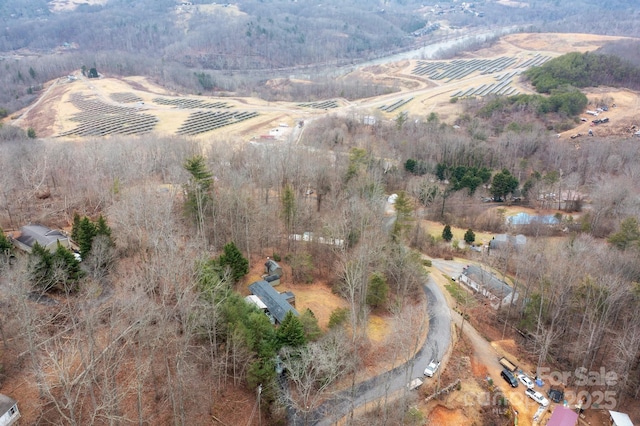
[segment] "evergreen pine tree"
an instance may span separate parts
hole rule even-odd
[[[58,242],[57,248],[52,257],[52,266],[54,281],[53,285],[60,283],[62,284],[66,292],[71,292],[77,290],[77,282],[84,274],[80,267],[80,262],[75,257],[72,252],[63,246]]]
[[[52,254],[37,242],[35,242],[30,253],[28,263],[28,270],[30,278],[34,286],[45,292],[49,290],[53,287],[54,283],[53,271],[52,267],[53,263],[53,258]]]
[[[81,218],[80,216],[76,211],[73,216],[73,221],[71,233],[71,239],[76,243],[78,243],[79,239],[80,226]]]
[[[183,165],[184,169],[191,174],[191,180],[185,187],[187,198],[185,205],[187,212],[192,215],[196,222],[200,235],[204,235],[204,221],[205,213],[211,204],[212,198],[210,193],[213,182],[213,174],[207,169],[205,157],[198,155],[193,157],[186,159]]]
[[[442,237],[444,241],[449,242],[452,240],[453,236],[450,225],[445,225],[445,226],[442,232]]]
[[[219,258],[219,264],[223,267],[229,267],[231,271],[231,276],[234,282],[238,282],[241,278],[247,274],[249,270],[249,263],[247,259],[243,257],[241,252],[233,242],[228,242],[223,248],[223,252]]]
[[[100,215],[97,222],[95,227],[96,229],[96,235],[103,235],[109,237],[111,237],[111,228],[107,225],[106,220],[102,215]]]
[[[306,344],[306,339],[303,325],[299,318],[290,310],[286,315],[276,333],[276,338],[280,347],[288,346],[291,347],[298,347]]]
[[[5,236],[4,232],[1,227],[0,230],[0,254],[4,254],[7,253],[13,249],[13,245],[9,239]]]
[[[465,232],[464,239],[465,243],[470,244],[472,244],[475,240],[475,233],[471,230],[473,229],[469,229]]]
[[[309,341],[314,341],[318,339],[322,335],[322,331],[319,326],[318,321],[313,312],[307,307],[300,316],[300,320],[303,326],[305,333],[306,339]]]
[[[285,227],[288,233],[292,233],[297,213],[296,203],[294,190],[290,185],[286,185],[284,189],[281,202],[282,204],[282,212],[281,212]]]
[[[83,259],[87,258],[92,246],[93,240],[96,234],[96,227],[89,218],[85,216],[80,221],[78,235],[78,241],[77,241],[80,251],[81,256]]]
[[[383,275],[379,273],[374,273],[371,277],[369,281],[369,285],[366,297],[366,303],[373,308],[383,306],[387,299],[387,296],[389,291],[389,287]]]

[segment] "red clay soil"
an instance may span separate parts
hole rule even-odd
[[[428,417],[427,424],[436,425],[461,425],[468,424],[469,419],[464,415],[462,409],[457,409],[453,410],[445,407],[441,405],[437,405],[431,412]]]

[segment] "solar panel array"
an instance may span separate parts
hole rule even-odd
[[[513,71],[495,77],[498,82],[487,84],[483,84],[479,86],[461,90],[459,90],[452,94],[451,97],[467,97],[478,96],[480,97],[490,95],[501,95],[510,96],[519,94],[518,90],[511,86],[512,78],[520,72],[518,71]]]
[[[313,102],[301,103],[297,104],[298,106],[311,108],[318,109],[328,109],[337,108],[338,104],[336,100],[327,100],[325,101]]]
[[[405,105],[412,100],[413,100],[413,97],[412,97],[405,99],[401,99],[392,104],[388,105],[384,105],[378,108],[381,110],[387,112],[392,112]]]
[[[59,134],[59,136],[105,136],[117,134],[120,135],[130,135],[147,133],[153,130],[159,121],[155,116],[149,114],[141,113],[135,107],[126,107],[108,104],[79,94],[73,94],[71,98],[70,102],[81,111],[72,116],[71,121],[78,122],[78,126],[71,130]]]
[[[162,105],[172,106],[177,108],[192,109],[226,109],[231,107],[225,102],[206,102],[202,100],[186,98],[154,98],[153,102],[157,104]]]
[[[241,122],[259,115],[257,112],[242,112],[220,111],[196,111],[191,114],[178,130],[177,134],[191,136],[207,132],[226,126]]]
[[[110,98],[115,101],[121,103],[132,103],[141,102],[144,100],[143,99],[133,93],[129,92],[121,92],[117,93],[114,93],[110,94]]]
[[[415,75],[424,76],[434,80],[440,80],[447,79],[448,82],[466,77],[475,72],[479,72],[482,74],[489,74],[502,71],[517,62],[517,59],[513,57],[500,57],[493,59],[486,59],[480,58],[468,60],[455,60],[448,62],[441,61],[431,62],[419,61],[411,73]]]
[[[549,56],[544,56],[538,53],[531,58],[527,60],[523,63],[518,65],[517,67],[520,68],[527,68],[535,66],[540,66],[552,58]]]

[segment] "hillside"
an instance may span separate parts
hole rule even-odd
[[[423,69],[449,66],[447,61],[428,61],[414,60],[359,69],[340,78],[346,81],[356,80],[400,89],[392,94],[362,99],[331,99],[308,102],[269,102],[256,98],[235,96],[231,93],[216,97],[181,95],[163,88],[145,78],[135,77],[122,78],[105,76],[92,80],[86,78],[79,72],[50,82],[36,104],[11,116],[19,118],[13,123],[24,128],[33,127],[39,136],[71,139],[96,135],[155,133],[162,135],[183,134],[203,138],[216,134],[248,140],[263,138],[286,139],[297,124],[327,114],[370,116],[392,120],[402,111],[417,119],[424,118],[435,112],[441,120],[451,124],[463,109],[449,102],[454,94],[468,93],[472,95],[496,93],[489,87],[501,85],[501,93],[532,93],[518,75],[532,64],[541,63],[568,51],[577,50],[586,51],[594,49],[616,38],[585,35],[557,35],[553,46],[549,46],[546,34],[518,34],[507,36],[490,48],[467,55],[465,61],[479,60],[509,62],[487,73],[481,68],[456,78],[441,79],[424,73]],[[628,135],[635,122],[634,109],[638,102],[638,96],[629,90],[594,88],[585,91],[593,105],[603,98],[619,107],[609,111],[610,123],[597,129],[600,135]],[[274,80],[283,92],[288,85],[305,83],[298,81]],[[563,137],[585,130],[584,123],[576,129],[567,131]],[[104,123],[101,128],[90,125],[93,120]]]
[[[483,115],[474,113],[497,96],[533,92],[520,74],[566,52],[594,50],[617,37],[566,34],[521,33],[506,36],[487,47],[446,60],[413,58],[391,63],[367,63],[327,78],[327,87],[300,75],[267,79],[263,85],[279,95],[274,101],[232,90],[215,90],[209,95],[191,95],[154,76],[121,76],[96,67],[101,76],[89,79],[80,69],[46,82],[31,105],[7,116],[0,131],[0,228],[0,305],[4,310],[0,325],[0,392],[18,397],[25,424],[281,424],[353,414],[353,424],[412,424],[476,421],[486,424],[511,424],[517,411],[519,424],[532,424],[538,405],[500,378],[498,355],[513,358],[532,377],[539,366],[553,372],[614,371],[620,379],[615,384],[591,385],[585,418],[593,422],[605,411],[593,402],[604,392],[614,392],[616,409],[636,416],[640,351],[640,262],[640,190],[636,183],[640,146],[631,134],[640,101],[639,94],[628,89],[600,87],[584,91],[592,105],[617,104],[601,115],[611,119],[595,127],[555,113],[542,118],[523,107]],[[9,239],[21,237],[25,224],[42,224],[70,235],[77,244],[79,258],[53,240],[51,255],[34,245],[32,254],[4,249]],[[504,304],[462,285],[461,274],[471,264],[489,272],[517,297]],[[271,260],[280,264],[273,311],[244,302],[251,285],[271,275]],[[433,360],[443,361],[439,374],[413,393],[405,385]],[[552,120],[570,121],[577,127],[555,136]],[[586,392],[581,382],[569,379],[566,390]],[[595,136],[569,139],[572,134],[593,128]],[[517,213],[531,220],[518,224],[509,221]],[[450,393],[425,401],[445,385]],[[297,312],[276,318],[291,303]],[[344,96],[324,96],[328,86]]]

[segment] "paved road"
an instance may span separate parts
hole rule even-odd
[[[432,278],[428,276],[427,281],[423,288],[427,298],[427,309],[429,316],[429,326],[427,338],[423,346],[410,361],[387,372],[356,385],[353,399],[351,389],[343,391],[333,398],[323,404],[314,412],[309,415],[306,422],[298,416],[292,415],[291,424],[296,425],[308,424],[313,425],[330,425],[348,414],[351,410],[395,392],[406,390],[406,386],[413,377],[422,377],[422,373],[432,358],[441,359],[448,349],[451,343],[451,313],[444,296],[438,286]]]

